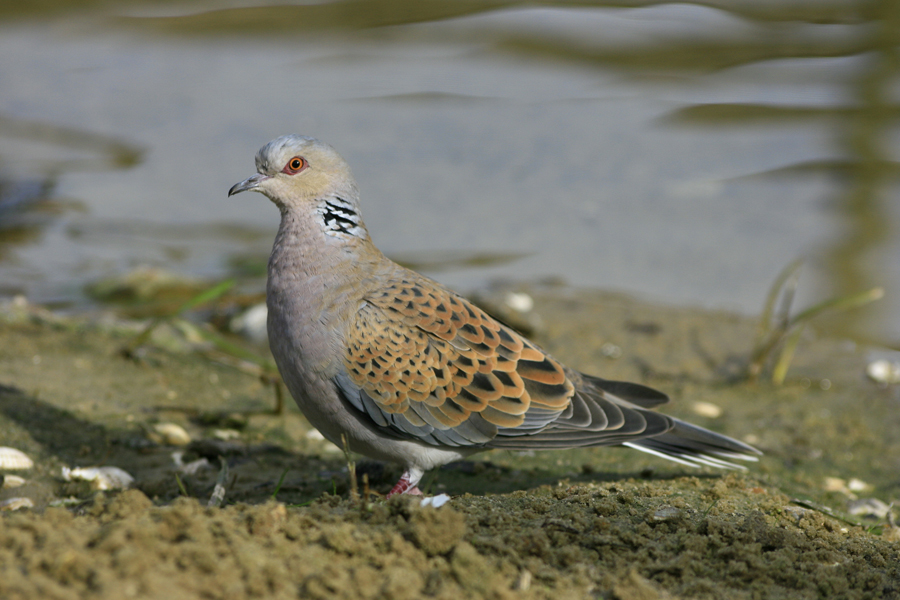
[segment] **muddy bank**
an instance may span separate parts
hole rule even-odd
[[[400,474],[395,467],[357,459],[357,473],[366,476],[374,493],[366,500],[350,500],[346,460],[341,452],[315,435],[292,405],[284,416],[272,415],[273,387],[241,370],[193,351],[189,340],[151,348],[136,361],[118,352],[135,335],[136,327],[112,318],[61,319],[34,307],[5,305],[0,324],[0,445],[18,448],[35,460],[32,470],[3,472],[23,478],[23,485],[0,489],[0,501],[27,496],[35,507],[2,513],[0,520],[0,598],[476,597],[739,598],[900,598],[900,542],[885,518],[850,515],[861,500],[896,501],[900,496],[900,399],[896,388],[878,386],[864,376],[868,352],[849,343],[804,337],[785,386],[751,385],[739,380],[753,337],[753,322],[730,314],[647,305],[619,296],[553,286],[523,288],[536,302],[526,321],[540,343],[562,360],[589,373],[644,382],[667,391],[675,401],[663,411],[758,445],[767,455],[743,474],[693,470],[623,448],[539,453],[495,452],[431,473],[423,484],[430,493],[450,493],[452,501],[441,509],[419,508],[412,499],[379,500]],[[61,467],[116,465],[135,476],[132,490],[97,492],[87,482],[62,481]],[[229,466],[224,508],[207,508],[222,458]],[[157,425],[177,424],[191,440],[165,439]],[[481,295],[484,303],[502,304],[506,288]]]

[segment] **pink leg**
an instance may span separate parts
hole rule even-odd
[[[404,494],[418,496],[423,495],[417,486],[425,472],[415,468],[411,468],[404,473],[396,484],[387,495],[388,498],[398,494]]]

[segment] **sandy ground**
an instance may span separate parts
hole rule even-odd
[[[434,472],[423,482],[427,493],[449,493],[452,501],[440,508],[421,507],[415,498],[380,499],[399,475],[398,468],[356,458],[356,473],[370,482],[369,497],[351,498],[346,457],[314,434],[292,405],[283,416],[272,415],[273,389],[257,378],[191,350],[190,335],[169,326],[173,343],[151,347],[135,361],[120,354],[136,327],[110,317],[63,319],[34,306],[11,303],[0,309],[0,445],[20,449],[35,461],[33,469],[6,472],[0,502],[27,497],[34,507],[0,512],[0,598],[555,598],[900,598],[900,536],[884,517],[849,514],[863,502],[900,500],[900,392],[865,378],[868,352],[850,343],[804,336],[785,385],[751,384],[739,379],[753,340],[754,322],[730,314],[648,305],[620,296],[547,285],[527,287],[536,307],[521,324],[533,329],[536,340],[562,360],[589,373],[644,382],[668,392],[675,401],[663,411],[758,445],[766,455],[746,472],[730,473],[690,469],[627,449],[610,448],[540,453],[493,452]],[[89,483],[62,480],[61,467],[119,466],[136,478],[128,491],[95,491]],[[224,508],[207,508],[222,459],[228,464]],[[190,444],[172,445],[154,429],[160,423],[178,424],[191,438]],[[500,306],[506,288],[482,294],[483,304]]]

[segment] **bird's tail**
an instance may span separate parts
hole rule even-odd
[[[623,445],[686,465],[696,467],[704,465],[730,469],[745,469],[744,466],[730,462],[731,460],[756,461],[762,453],[754,447],[739,441],[677,419],[671,419],[674,423],[674,427],[660,435],[623,443]]]

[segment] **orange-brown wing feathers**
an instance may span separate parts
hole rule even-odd
[[[427,282],[400,280],[366,299],[367,303],[357,314],[351,329],[346,365],[349,378],[387,413],[402,413],[412,422],[422,421],[440,429],[457,427],[476,413],[487,422],[502,428],[517,427],[524,422],[526,412],[533,407],[547,411],[546,421],[566,409],[574,393],[574,386],[559,363],[470,303],[450,292]]]

